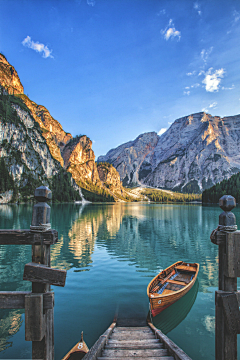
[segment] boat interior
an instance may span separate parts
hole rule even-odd
[[[150,291],[150,293],[156,293],[164,295],[168,295],[169,294],[177,291],[180,290],[191,282],[195,275],[197,270],[197,267],[189,264],[181,264],[183,265],[178,265],[171,269],[169,273],[164,272],[160,273],[158,278],[154,285]]]

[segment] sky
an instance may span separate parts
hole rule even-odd
[[[145,132],[154,131],[161,134],[178,118],[202,111],[221,117],[240,114],[240,0],[234,0],[55,0],[0,0],[0,51],[15,68],[19,75],[26,95],[35,102],[46,107],[54,118],[59,121],[65,131],[73,135],[86,134],[93,142],[92,148],[97,157]]]

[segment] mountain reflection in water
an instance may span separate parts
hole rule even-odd
[[[125,316],[147,316],[148,308],[147,285],[156,274],[176,261],[196,262],[201,265],[198,277],[199,289],[195,287],[186,295],[188,299],[195,289],[196,301],[190,313],[183,321],[176,315],[180,324],[171,332],[171,336],[188,355],[196,360],[207,358],[212,360],[214,352],[214,332],[211,324],[214,319],[214,292],[218,285],[218,248],[210,242],[209,236],[218,224],[218,218],[221,211],[218,207],[203,207],[199,205],[125,203],[101,204],[51,204],[51,228],[58,230],[58,242],[51,247],[51,266],[68,270],[65,288],[52,287],[55,293],[54,321],[55,325],[55,357],[60,359],[77,341],[82,329],[87,343],[90,347],[112,321],[116,311]],[[31,261],[31,246],[0,246],[0,291],[26,291],[31,289],[31,283],[22,280],[24,265]],[[19,348],[27,359],[30,344],[24,340],[24,311],[14,310],[1,310],[1,319],[5,319],[3,324],[4,330],[0,334],[2,339],[1,346],[0,359],[10,359],[19,358]],[[0,205],[0,229],[28,229],[31,222],[32,205]],[[169,316],[165,323],[161,318],[162,330],[167,332],[174,325]],[[201,336],[201,341],[195,341],[195,346],[190,347],[188,340],[190,334],[197,337]],[[181,317],[190,304],[190,299],[186,302],[184,296]],[[240,213],[238,207],[234,212],[240,226]],[[170,307],[171,311],[181,303],[180,301]],[[181,327],[181,333],[177,332]]]

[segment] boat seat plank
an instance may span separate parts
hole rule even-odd
[[[184,281],[172,280],[168,280],[168,283],[176,284],[177,285],[181,285],[185,286],[186,284],[186,282]]]
[[[196,267],[192,266],[178,265],[180,266],[176,266],[175,269],[177,270],[181,270],[191,272],[196,272]]]

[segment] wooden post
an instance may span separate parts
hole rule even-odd
[[[35,190],[35,197],[39,202],[33,207],[32,224],[29,230],[0,230],[0,245],[32,245],[32,262],[25,265],[23,279],[32,282],[32,292],[10,292],[0,292],[0,308],[10,309],[15,308],[25,308],[25,339],[32,342],[32,359],[45,360],[54,360],[54,315],[53,311],[54,303],[54,294],[51,290],[50,285],[64,286],[66,278],[66,270],[51,269],[50,264],[50,245],[55,244],[58,240],[58,234],[56,230],[51,230],[50,219],[50,206],[45,202],[51,198],[51,192],[47,187],[41,186]]]
[[[237,294],[237,278],[240,274],[239,264],[240,260],[240,231],[237,231],[236,220],[235,215],[230,211],[237,205],[235,200],[232,196],[226,195],[219,200],[219,205],[223,211],[219,217],[219,225],[217,229],[212,232],[211,241],[215,244],[219,245],[219,291],[216,291],[215,300],[215,360],[237,360],[237,334],[239,330],[239,310]]]
[[[54,347],[53,336],[54,332],[53,313],[53,308],[48,310],[43,310],[44,321],[42,322],[43,329],[41,330],[44,335],[41,341],[35,341],[35,339],[32,339],[32,359],[43,359],[54,360]],[[41,186],[36,189],[34,195],[37,201],[39,201],[33,208],[32,223],[30,228],[32,232],[40,233],[50,229],[51,228],[50,221],[50,206],[45,202],[51,199],[52,195],[50,190],[45,186]],[[50,245],[44,244],[39,245],[32,245],[32,262],[34,263],[43,264],[50,267]],[[32,293],[45,293],[51,290],[50,284],[46,283],[32,282]],[[26,324],[26,340],[28,340],[27,335],[27,328],[32,325]],[[33,322],[35,320],[32,318]]]

